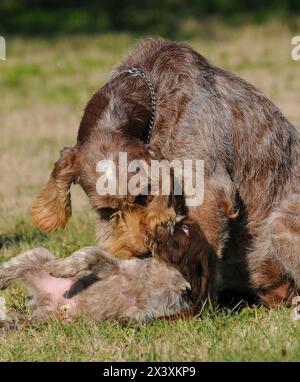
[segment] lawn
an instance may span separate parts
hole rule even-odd
[[[134,44],[137,38],[127,34],[112,34],[41,38],[7,38],[7,61],[0,61],[0,113],[1,119],[0,160],[0,263],[26,249],[42,245],[60,256],[65,256],[82,246],[93,244],[95,218],[82,191],[75,186],[72,192],[73,216],[69,225],[64,231],[47,235],[32,226],[28,211],[35,195],[45,181],[62,147],[74,144],[79,123],[85,105],[89,98],[106,80],[110,70]],[[201,319],[171,322],[156,321],[146,326],[136,326],[122,327],[115,323],[105,322],[100,324],[78,321],[74,324],[63,324],[53,321],[37,326],[26,325],[19,330],[0,333],[0,361],[41,360],[53,361],[57,360],[160,361],[300,361],[300,321],[295,322],[290,319],[291,309],[280,307],[272,310],[256,307],[239,310],[206,312]],[[291,61],[291,38],[296,34],[282,24],[271,22],[263,26],[224,27],[217,23],[208,29],[199,24],[198,33],[188,42],[215,64],[237,73],[262,89],[281,109],[296,126],[300,127],[300,62]],[[0,294],[6,297],[11,308],[24,309],[24,292],[19,286]]]

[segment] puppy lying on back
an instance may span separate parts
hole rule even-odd
[[[153,234],[145,239],[145,246],[148,248],[152,261],[159,260],[159,264],[165,263],[170,268],[176,268],[185,279],[191,286],[191,302],[193,306],[193,313],[197,313],[206,299],[215,300],[216,279],[218,274],[218,259],[216,254],[208,242],[203,232],[195,220],[190,217],[178,217],[173,221],[157,227]],[[60,277],[72,277],[84,274],[89,271],[97,274],[98,270],[101,265],[96,251],[90,252],[88,256],[79,251],[65,259],[59,259],[51,261],[46,264],[46,268],[53,276]],[[130,232],[130,221],[126,219],[126,215],[123,215],[124,221],[123,223]]]
[[[188,310],[190,306],[190,285],[176,269],[152,258],[144,259],[120,260],[112,256],[96,247],[87,247],[73,254],[72,258],[80,262],[90,259],[97,260],[93,272],[79,272],[76,276],[60,278],[51,276],[46,269],[47,263],[55,258],[47,249],[37,248],[24,252],[3,265],[0,269],[0,289],[5,289],[13,283],[18,281],[28,288],[31,296],[28,306],[32,313],[31,317],[35,320],[44,320],[50,317],[72,320],[78,317],[88,318],[97,321],[108,319],[117,320],[121,322],[133,321],[144,323],[154,318],[172,316]],[[9,324],[15,316],[7,316],[4,324]]]
[[[145,239],[145,245],[148,249],[151,256],[155,259],[159,260],[159,264],[163,263],[167,264],[170,268],[176,268],[184,278],[191,285],[191,299],[193,314],[197,314],[201,308],[203,303],[208,299],[214,301],[216,297],[216,280],[218,276],[218,260],[217,256],[197,222],[189,216],[176,217],[176,220],[157,227],[154,233]],[[47,270],[53,275],[57,277],[71,277],[89,271],[97,273],[101,262],[97,256],[97,252],[92,252],[87,256],[79,251],[66,259],[52,261],[46,264]],[[125,219],[124,223],[129,231],[131,227],[129,221]]]
[[[205,299],[213,297],[216,259],[214,252],[210,248],[205,237],[197,224],[188,217],[180,221],[169,224],[158,230],[159,239],[150,245],[154,250],[155,257],[140,259],[136,258],[128,260],[118,259],[96,247],[88,247],[76,252],[68,258],[60,260],[55,260],[52,254],[44,249],[36,249],[28,251],[14,258],[0,268],[0,289],[5,289],[13,282],[20,281],[30,290],[33,297],[29,306],[33,310],[32,317],[36,319],[45,319],[52,315],[69,319],[73,319],[78,316],[91,318],[96,321],[107,319],[112,319],[120,321],[128,321],[147,322],[151,319],[159,317],[168,317],[185,313],[192,314],[198,312]],[[52,269],[51,276],[48,269]]]

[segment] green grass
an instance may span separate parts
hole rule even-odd
[[[111,322],[96,323],[79,320],[74,323],[64,323],[54,320],[39,324],[25,324],[20,329],[0,333],[0,361],[32,360],[37,361],[81,361],[85,360],[104,361],[300,361],[300,322],[296,322],[291,319],[291,309],[279,307],[270,310],[256,306],[242,309],[224,310],[210,308],[199,318],[188,321],[176,321],[170,322],[158,320],[146,325],[124,326]],[[26,249],[38,246],[44,246],[58,256],[66,256],[73,251],[83,246],[90,245],[93,241],[94,216],[90,213],[76,213],[71,222],[64,231],[47,235],[32,226],[27,217],[16,219],[16,224],[8,228],[6,234],[1,236],[1,259],[5,260]],[[17,286],[0,294],[8,299],[9,308],[25,312],[25,291]]]
[[[38,246],[45,246],[57,256],[66,256],[80,247],[94,244],[95,215],[89,210],[85,195],[76,187],[72,190],[73,216],[69,225],[62,232],[46,235],[31,225],[29,214],[29,207],[35,195],[47,178],[61,148],[74,143],[83,108],[88,99],[106,80],[109,71],[133,45],[136,39],[130,34],[109,34],[105,35],[40,38],[12,38],[7,40],[7,61],[0,61],[0,133],[0,175],[0,263],[27,249]],[[42,360],[47,361],[105,360],[114,361],[128,360],[145,361],[300,361],[300,322],[292,322],[290,309],[280,307],[270,310],[254,307],[236,311],[211,310],[199,318],[188,321],[165,322],[157,321],[145,326],[123,327],[111,322],[97,324],[84,321],[68,324],[52,321],[35,326],[27,324],[18,331],[0,332],[0,361]],[[272,23],[261,26],[247,26],[231,29],[212,22],[208,31],[203,25],[193,25],[200,33],[188,42],[215,64],[236,72],[256,85],[275,101],[294,124],[300,126],[300,101],[299,62],[292,61],[290,57],[292,31],[283,25]],[[24,310],[25,293],[20,287],[16,287],[2,293],[7,299],[10,308]]]

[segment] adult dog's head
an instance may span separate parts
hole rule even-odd
[[[90,100],[86,108],[79,128],[76,146],[62,150],[59,160],[56,162],[48,182],[42,190],[32,207],[32,214],[33,222],[43,230],[47,232],[64,227],[71,215],[71,207],[70,190],[72,183],[79,183],[86,193],[93,208],[101,214],[107,214],[110,210],[121,210],[130,205],[137,203],[150,203],[150,199],[128,193],[126,189],[119,190],[120,176],[125,171],[118,162],[119,153],[127,153],[127,162],[136,160],[149,162],[153,157],[153,153],[143,141],[149,115],[149,97],[143,78],[131,78],[125,75],[116,80],[112,79],[98,92]],[[103,195],[98,193],[97,184],[102,169],[106,172],[107,180],[117,187],[116,193]],[[115,168],[115,173],[109,165],[108,161],[112,161]]]
[[[166,194],[162,194],[162,173],[159,172],[159,178],[153,177],[151,171],[151,163],[154,159],[159,163],[162,157],[158,150],[133,139],[129,142],[110,133],[105,140],[103,136],[72,148],[66,148],[62,150],[59,160],[56,162],[48,182],[43,188],[33,204],[31,212],[34,223],[44,231],[48,232],[63,228],[67,223],[71,215],[71,184],[79,184],[85,192],[93,209],[99,214],[100,218],[108,221],[118,211],[128,211],[133,214],[135,208],[138,215],[144,207],[149,227],[153,229],[159,224],[175,217],[174,208],[183,206],[180,196],[176,197],[172,194],[174,177],[172,169],[167,169],[169,175],[168,190]]]
[[[99,176],[97,165],[99,161],[111,160],[115,161],[119,152],[126,152],[128,156],[128,161],[144,159],[147,163],[153,158],[152,151],[145,142],[145,138],[148,134],[149,122],[153,116],[153,107],[154,103],[150,93],[155,93],[156,97],[156,109],[155,122],[153,126],[154,136],[154,142],[158,147],[162,147],[167,143],[164,136],[180,119],[187,103],[187,97],[178,85],[178,76],[174,75],[182,64],[171,55],[163,53],[167,43],[161,39],[154,40],[150,39],[139,45],[135,51],[129,55],[113,74],[110,79],[91,99],[87,105],[79,127],[76,146],[64,149],[51,174],[49,181],[38,196],[32,208],[32,216],[34,223],[47,232],[64,227],[71,215],[70,189],[73,182],[80,184],[86,193],[93,208],[103,216],[108,216],[116,210],[122,210],[129,205],[141,204],[146,205],[154,201],[164,207],[168,207],[169,198],[147,197],[142,193],[138,195],[125,194],[124,190],[116,195],[99,195],[96,188]],[[147,80],[142,76],[133,76],[128,73],[128,68],[141,68],[147,74]],[[185,46],[180,46],[183,60],[187,49]],[[153,84],[150,92],[148,81]],[[181,76],[179,80],[184,81],[185,76]],[[107,175],[113,178],[109,169]],[[159,134],[155,133],[159,127]],[[120,182],[116,177],[115,182]],[[173,71],[171,69],[171,58]]]

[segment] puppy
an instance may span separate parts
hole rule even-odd
[[[148,245],[154,256],[144,259],[135,258],[128,260],[119,259],[96,247],[89,247],[81,249],[68,258],[57,261],[47,249],[39,248],[27,251],[4,264],[0,269],[0,289],[4,289],[16,281],[21,281],[30,291],[32,295],[29,305],[32,311],[32,318],[39,320],[54,316],[64,319],[72,320],[79,316],[99,321],[106,319],[113,319],[121,322],[132,321],[144,323],[154,318],[175,316],[183,314],[190,316],[199,312],[206,299],[215,297],[215,282],[217,257],[197,223],[189,217],[182,217],[173,222],[157,228],[154,236],[149,238]]]
[[[38,248],[26,251],[4,264],[0,269],[0,289],[5,289],[18,280],[29,289],[31,296],[28,306],[32,312],[31,319],[36,320],[44,320],[50,317],[54,317],[64,320],[73,320],[77,317],[83,317],[98,321],[109,319],[125,322],[134,322],[145,323],[154,318],[172,316],[189,310],[191,304],[190,297],[190,286],[177,269],[153,258],[144,259],[120,260],[103,251],[96,247],[88,247],[76,252],[71,257],[78,267],[76,276],[61,278],[50,276],[45,265],[55,257],[44,248]],[[7,324],[14,319],[16,315],[6,315],[1,325]],[[93,260],[87,267],[86,259]],[[90,266],[95,272],[86,271]],[[70,267],[66,273],[72,274]]]
[[[169,219],[167,223],[159,224],[153,229],[148,228],[151,217],[152,208],[137,206],[114,212],[108,211],[110,215],[110,224],[113,228],[112,232],[104,242],[106,251],[112,250],[113,255],[122,258],[133,258],[134,256],[142,258],[153,256],[160,261],[176,268],[191,285],[192,292],[191,297],[193,308],[193,313],[197,314],[201,308],[204,301],[208,298],[215,302],[216,296],[216,283],[220,281],[222,272],[219,266],[220,259],[214,248],[210,244],[204,233],[195,219],[189,216],[181,216],[171,219],[171,215],[175,217],[176,211],[187,211],[183,197],[179,199],[173,199],[168,208]],[[92,252],[87,256],[80,252],[76,252],[75,254],[64,259],[56,259],[49,262],[45,265],[48,272],[54,277],[71,277],[78,276],[87,271],[98,273],[98,262],[97,253]],[[220,198],[219,214],[223,211],[224,218],[232,220],[238,216],[238,212],[228,196],[228,192],[219,185],[218,190]]]
[[[212,248],[200,227],[195,220],[188,216],[177,218],[171,222],[158,226],[152,234],[145,238],[145,246],[153,258],[159,260],[159,264],[166,263],[169,267],[176,268],[184,278],[191,286],[191,293],[192,313],[197,314],[201,309],[205,300],[209,299],[214,303],[216,296],[216,281],[218,277],[218,258],[213,248]],[[57,277],[74,277],[89,271],[97,274],[98,270],[102,266],[99,260],[97,252],[91,252],[87,255],[79,251],[65,259],[59,259],[48,262],[45,266],[48,272]],[[127,227],[127,231],[124,236],[130,235],[131,221],[126,219],[126,214],[123,214],[125,219],[122,224]]]

